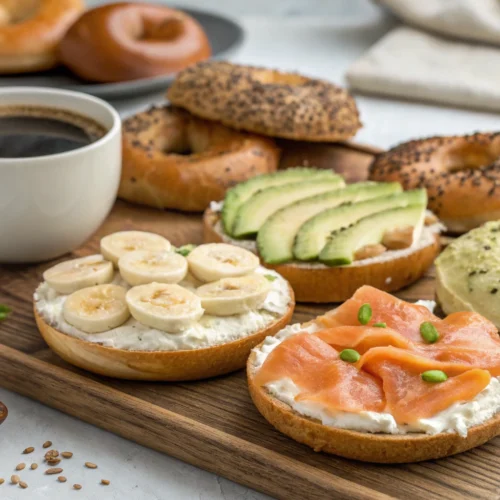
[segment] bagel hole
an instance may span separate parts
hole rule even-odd
[[[173,18],[166,19],[159,22],[155,19],[155,20],[145,18],[143,21],[143,31],[139,39],[150,42],[153,41],[172,41],[180,37],[184,31],[184,25],[182,20]]]
[[[452,150],[448,153],[447,164],[447,171],[454,172],[462,170],[477,169],[490,165],[499,159],[499,156],[493,152],[490,148],[483,145],[478,145],[468,144],[463,147]]]

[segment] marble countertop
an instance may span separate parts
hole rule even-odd
[[[222,478],[125,440],[10,392],[0,389],[0,398],[10,409],[9,419],[0,427],[0,478],[6,478],[6,483],[0,486],[0,498],[9,500],[28,499],[33,500],[74,498],[108,500],[114,499],[141,500],[197,499],[204,500],[260,500],[268,497]],[[297,71],[341,83],[347,66],[395,25],[396,21],[367,0],[254,0],[247,2],[236,0],[215,0],[210,3],[210,9],[237,19],[246,29],[246,41],[232,60]],[[438,134],[451,134],[498,128],[498,116],[493,114],[362,96],[356,96],[364,125],[357,137],[358,141],[384,147],[413,138]],[[65,483],[58,483],[55,476],[45,476],[41,471],[24,470],[20,474],[29,486],[27,490],[8,484],[17,463],[37,461],[40,465],[43,454],[41,444],[50,439],[58,450],[73,451],[74,457],[64,463],[64,474],[69,480]],[[162,97],[158,94],[113,103],[124,116]],[[201,0],[176,0],[175,5],[206,9],[208,4]],[[86,469],[83,464],[86,460],[98,464],[98,470]],[[22,450],[32,445],[37,449],[32,455],[21,455]],[[84,487],[79,491],[73,491],[70,486],[78,482]],[[98,485],[102,478],[111,480],[110,486]]]

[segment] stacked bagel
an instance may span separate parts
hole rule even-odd
[[[312,142],[322,144],[347,140],[353,136],[361,126],[355,101],[347,91],[329,82],[292,73],[225,62],[210,61],[192,65],[179,73],[167,95],[173,106],[151,109],[126,120],[124,126],[124,165],[119,196],[129,201],[162,208],[171,208],[190,211],[203,211],[212,200],[221,200],[229,187],[256,175],[275,171],[282,161],[286,163],[287,147],[275,140],[306,146]]]

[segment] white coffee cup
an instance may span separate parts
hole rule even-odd
[[[114,108],[102,100],[82,93],[63,90],[25,87],[21,88],[0,88],[0,107],[17,105],[38,106],[61,109],[85,116],[104,126],[107,132],[103,137],[86,146],[63,153],[29,158],[0,158],[0,262],[5,263],[41,261],[57,257],[78,247],[95,232],[107,216],[115,200],[119,184],[121,169],[121,120]]]

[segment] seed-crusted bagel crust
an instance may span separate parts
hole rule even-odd
[[[323,425],[320,421],[298,414],[288,405],[275,398],[263,387],[259,387],[255,382],[255,352],[251,353],[247,363],[247,375],[250,393],[253,401],[260,413],[279,431],[299,442],[308,445],[318,452],[324,452],[362,461],[380,463],[408,463],[441,458],[459,453],[481,445],[500,434],[500,413],[481,425],[470,428],[466,437],[462,437],[455,433],[393,435],[389,434],[371,434]]]
[[[307,263],[293,262],[276,265],[270,265],[262,261],[262,265],[279,273],[289,282],[294,291],[297,302],[305,302],[324,303],[345,301],[352,296],[359,287],[368,284],[384,291],[393,292],[401,289],[413,283],[423,276],[438,255],[440,248],[439,236],[437,233],[434,239],[424,246],[418,248],[404,255],[385,260],[373,261],[357,265],[326,267],[328,266],[314,266]],[[238,245],[238,240],[230,240],[223,232],[219,223],[220,215],[209,208],[205,211],[203,219],[204,243],[218,243],[223,242]]]
[[[132,202],[162,208],[170,208],[188,211],[203,211],[212,200],[218,200],[224,197],[226,189],[253,176],[274,171],[278,167],[279,151],[273,140],[252,134],[236,131],[222,125],[197,118],[182,109],[166,106],[152,108],[127,119],[123,126],[123,163],[119,197]]]
[[[168,92],[168,97],[173,104],[180,106],[201,117],[221,122],[227,126],[275,137],[312,141],[341,141],[351,138],[361,126],[359,115],[354,99],[346,90],[326,81],[310,78],[294,73],[285,73],[258,67],[237,65],[226,62],[203,62],[190,67],[180,72]]]
[[[406,190],[425,186],[429,196],[429,208],[435,213],[451,232],[460,233],[465,232],[489,220],[500,219],[500,133],[480,133],[464,136],[436,137],[410,141],[399,145],[388,151],[377,156],[370,167],[369,178],[376,181],[399,181]]]

